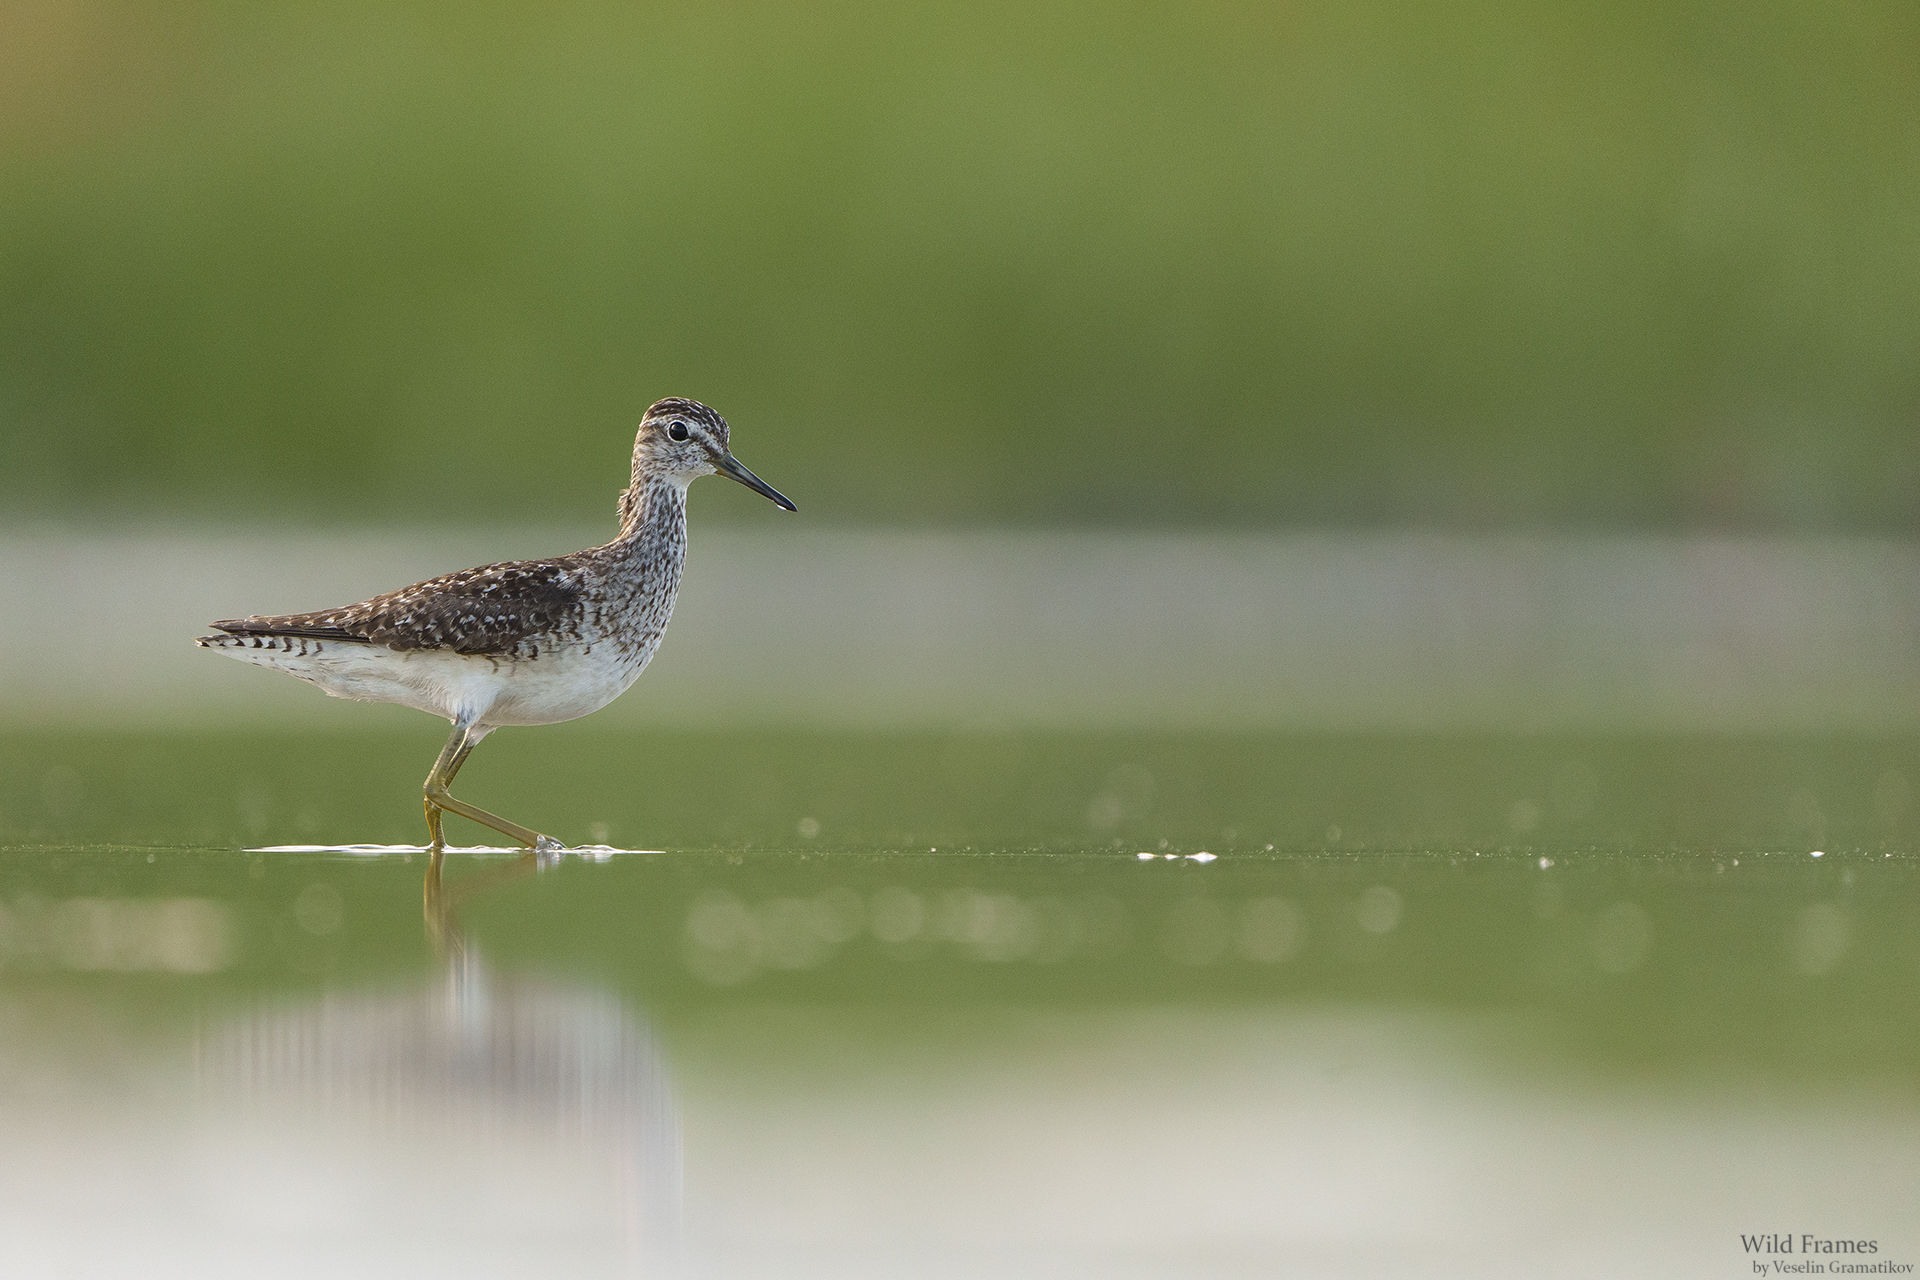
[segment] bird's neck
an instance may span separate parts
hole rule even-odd
[[[632,486],[622,494],[620,501],[621,528],[617,542],[630,543],[685,527],[686,487],[659,475],[641,474],[635,476]]]

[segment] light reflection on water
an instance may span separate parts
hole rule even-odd
[[[944,1011],[901,1030],[869,1012],[742,1007],[710,1016],[679,1050],[704,1067],[687,1098],[702,1139],[689,1148],[690,1226],[704,1275],[719,1277],[1323,1277],[1707,1277],[1753,1273],[1737,1237],[1755,1217],[1843,1225],[1803,1228],[1878,1238],[1881,1259],[1920,1262],[1920,1114],[1897,1087],[1784,1092],[1742,1083],[1677,1084],[1602,1079],[1531,1054],[1526,1023],[1511,1016],[1282,1003],[1218,1008]]]
[[[201,975],[226,968],[232,959],[234,930],[227,905],[203,898],[166,898],[144,899],[81,897],[50,900],[28,893],[0,903],[0,970],[10,967],[27,969],[60,968],[80,972],[164,972]]]
[[[749,901],[725,890],[706,891],[690,905],[683,928],[683,959],[690,973],[717,987],[739,984],[761,972],[817,968],[835,958],[845,946],[869,936],[892,959],[919,958],[936,952],[987,963],[1027,962],[1042,965],[1115,959],[1135,944],[1136,914],[1110,894],[1026,896],[958,887],[926,895],[905,886],[890,885],[866,897],[842,885],[808,897],[778,897]],[[1293,959],[1307,943],[1308,927],[1304,910],[1290,899],[1271,895],[1238,902],[1194,895],[1181,897],[1159,914],[1149,943],[1159,955],[1182,965],[1202,966],[1231,958],[1272,966]],[[1360,927],[1374,934],[1390,932],[1399,922],[1402,901],[1396,891],[1380,885],[1361,895],[1356,912]]]
[[[445,855],[430,858],[424,892],[424,922],[444,965],[442,978],[430,986],[388,994],[337,994],[312,1004],[262,1010],[226,1024],[202,1040],[197,1054],[201,1087],[211,1097],[240,1102],[267,1116],[304,1113],[376,1129],[399,1125],[417,1140],[435,1133],[484,1142],[498,1153],[497,1175],[511,1183],[524,1180],[516,1148],[562,1146],[599,1162],[619,1210],[628,1263],[655,1275],[675,1268],[680,1252],[680,1139],[677,1112],[665,1066],[649,1031],[612,995],[492,973],[461,928],[458,903],[495,884],[552,866],[560,855],[528,855],[448,884],[443,877]]]
[[[1911,860],[1853,851],[1620,858],[1555,846],[1551,854],[1291,857],[1224,849],[1212,862],[1137,856],[1137,844],[1067,856],[865,856],[818,843],[778,855],[425,859],[410,851],[22,854],[0,900],[13,921],[0,996],[0,1237],[9,1276],[454,1274],[913,1277],[1571,1276],[1747,1274],[1738,1233],[1790,1223],[1877,1239],[1895,1262],[1920,1254],[1920,1139],[1909,1001],[1920,972]],[[81,967],[61,957],[136,956],[180,901],[221,922],[222,968]],[[168,1001],[164,1044],[111,999]],[[28,1071],[31,1048],[58,1039],[75,1047],[62,1063]],[[57,1038],[21,1016],[32,999],[66,1019]],[[430,977],[414,905],[423,866]]]
[[[745,982],[761,970],[813,969],[832,959],[844,946],[868,935],[894,958],[918,957],[939,946],[966,958],[993,963],[1016,961],[1051,964],[1073,958],[1108,959],[1126,948],[1132,926],[1125,905],[1106,894],[1021,896],[958,887],[929,895],[898,885],[882,887],[868,899],[841,885],[808,897],[777,897],[748,902],[726,891],[705,892],[691,906],[684,925],[684,957],[688,970],[703,981],[722,986]]]
[[[334,853],[364,856],[383,856],[430,853],[428,846],[405,844],[361,844],[301,844],[249,847],[242,852],[265,854],[304,853]],[[592,861],[606,861],[616,855],[638,855],[662,852],[657,850],[634,850],[618,848],[602,844],[571,845],[562,851],[565,855]],[[449,854],[469,855],[519,854],[519,846],[449,846],[444,851]]]
[[[739,985],[765,973],[822,968],[856,943],[876,947],[883,962],[939,956],[998,964],[1112,960],[1142,946],[1148,957],[1196,968],[1223,963],[1283,964],[1304,953],[1316,931],[1303,905],[1281,895],[1240,899],[1187,892],[1144,912],[1108,894],[1026,896],[959,887],[928,893],[891,884],[867,896],[841,885],[811,895],[749,899],[725,890],[706,890],[692,901],[683,920],[681,955],[688,972],[703,982],[722,987]],[[1541,921],[1559,920],[1585,932],[1585,968],[1617,978],[1641,969],[1655,941],[1655,921],[1633,901],[1615,901],[1583,922],[1565,917],[1565,891],[1557,880],[1542,877],[1533,895],[1533,914]],[[1790,957],[1783,968],[1814,977],[1831,971],[1846,952],[1850,927],[1846,912],[1831,903],[1816,903],[1801,909],[1780,952]],[[1400,928],[1406,908],[1404,896],[1390,885],[1372,885],[1350,902],[1348,925],[1378,938]],[[1318,929],[1332,933],[1341,925],[1323,920]]]
[[[681,1142],[678,1107],[651,1030],[611,993],[493,971],[464,936],[457,905],[476,891],[541,868],[531,855],[443,885],[441,857],[430,861],[425,894],[425,925],[441,960],[439,974],[426,984],[278,1002],[210,1021],[192,1043],[190,1088],[165,1066],[134,1057],[119,1069],[144,1080],[147,1106],[76,1140],[89,1124],[75,1115],[41,1154],[54,1173],[70,1172],[65,1193],[115,1225],[105,1233],[0,1209],[0,1238],[11,1241],[6,1274],[188,1276],[229,1275],[678,1275],[682,1268]],[[170,938],[161,925],[177,917],[224,926],[226,908],[191,902],[91,904],[81,900],[80,938],[101,934],[100,913],[122,930],[116,955],[127,953],[128,920]],[[339,927],[340,895],[316,884],[296,898],[295,913],[310,934]],[[16,1135],[12,1159],[24,1168],[35,1150]],[[138,1187],[124,1183],[128,1166],[148,1174]],[[79,942],[54,938],[54,949],[71,954]],[[74,913],[69,902],[51,911],[56,922]]]
[[[304,1163],[307,1169],[282,1187],[254,1185],[247,1196],[257,1219],[301,1224],[314,1166],[329,1170],[338,1194],[354,1195],[357,1184],[388,1183],[391,1167],[410,1167],[440,1186],[411,1220],[395,1222],[394,1207],[330,1225],[375,1250],[419,1245],[457,1228],[464,1274],[521,1274],[530,1254],[571,1274],[666,1274],[673,1270],[680,1248],[680,1142],[676,1108],[661,1058],[648,1032],[612,996],[495,975],[469,953],[434,986],[388,994],[335,995],[308,1005],[267,1009],[218,1026],[198,1046],[198,1078],[204,1103],[215,1110],[241,1107],[271,1168]],[[485,1214],[448,1205],[458,1188],[475,1197]]]

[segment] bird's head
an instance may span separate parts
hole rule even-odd
[[[640,425],[635,447],[634,481],[637,488],[647,474],[662,477],[683,489],[694,479],[707,474],[722,474],[765,496],[787,511],[797,510],[793,503],[738,462],[730,453],[728,424],[715,410],[694,400],[675,397],[658,401],[649,408]]]

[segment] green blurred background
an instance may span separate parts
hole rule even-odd
[[[742,456],[818,519],[855,523],[1141,525],[1355,523],[1914,532],[1920,515],[1920,10],[1906,2],[1676,0],[1590,7],[1518,3],[1005,3],[295,4],[9,0],[0,23],[0,501],[15,520],[144,516],[410,522],[498,509],[577,520],[609,510],[639,411],[666,393],[708,399],[734,420]],[[773,519],[744,490],[702,498],[717,519]]]

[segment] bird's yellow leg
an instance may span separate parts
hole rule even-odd
[[[559,842],[453,797],[449,790],[451,781],[483,733],[474,735],[471,725],[457,723],[425,782],[423,790],[424,807],[430,836],[430,849],[437,852],[445,847],[442,825],[442,812],[450,812],[485,825],[538,852],[558,851],[565,847]]]

